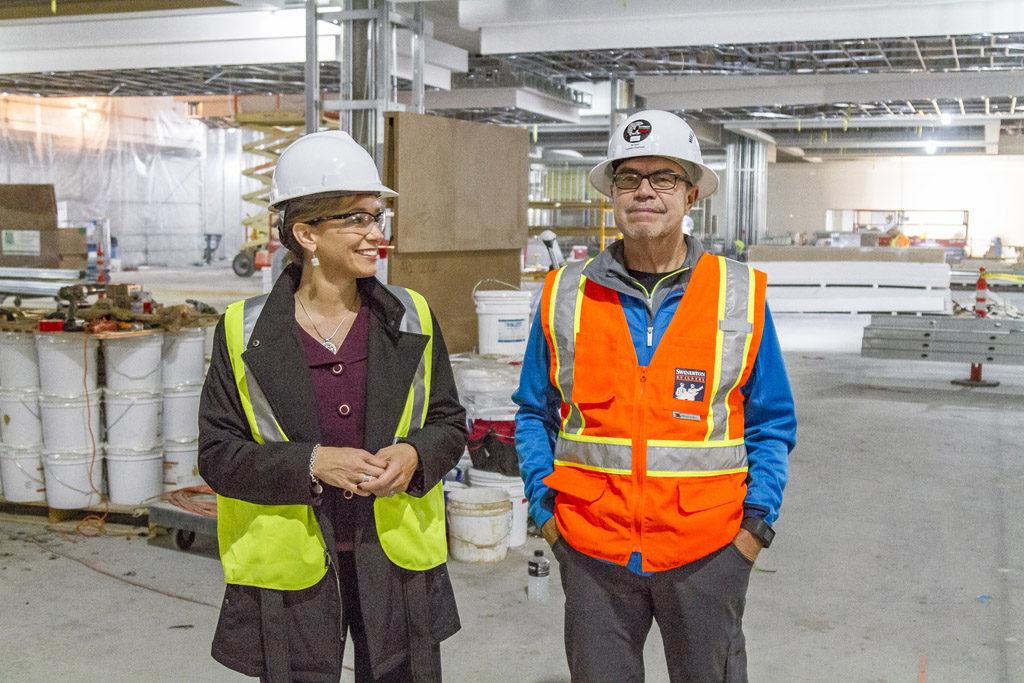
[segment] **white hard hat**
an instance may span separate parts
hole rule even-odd
[[[303,136],[286,148],[278,160],[272,178],[268,209],[278,212],[286,201],[304,196],[330,192],[361,193],[372,193],[384,197],[397,197],[398,193],[383,185],[373,159],[348,133],[341,131],[323,131]]]
[[[636,157],[655,156],[671,159],[682,166],[690,183],[698,188],[700,199],[715,193],[719,183],[718,175],[703,163],[699,143],[694,132],[684,120],[672,113],[659,110],[646,110],[631,115],[617,127],[609,141],[607,159],[593,168],[589,175],[590,183],[599,191],[610,198],[612,194],[613,165],[615,161]]]

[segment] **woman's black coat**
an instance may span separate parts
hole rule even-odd
[[[325,541],[333,556],[334,538],[329,517],[321,511],[310,487],[309,457],[321,435],[312,383],[294,314],[294,295],[302,270],[293,264],[284,270],[271,292],[243,355],[247,370],[258,381],[289,441],[259,445],[252,439],[237,391],[221,322],[216,331],[212,358],[200,405],[199,471],[217,494],[264,505],[313,504]],[[308,590],[285,592],[228,584],[212,649],[215,660],[248,675],[276,678],[275,673],[290,674],[298,680],[338,680],[341,670],[341,607],[335,571],[329,571],[324,580]],[[373,676],[380,677],[407,658],[417,672],[417,646],[441,641],[459,630],[459,619],[446,565],[422,572],[404,570],[389,562],[378,540],[372,512],[372,498],[356,497],[357,513],[354,554],[362,614],[367,632]],[[357,280],[362,300],[370,309],[364,448],[372,453],[392,443],[409,387],[428,338],[424,335],[398,331],[404,308],[400,301],[373,277]],[[401,440],[415,446],[420,462],[407,493],[420,497],[437,484],[461,457],[467,438],[465,410],[460,406],[444,341],[434,319],[433,370],[426,426]]]

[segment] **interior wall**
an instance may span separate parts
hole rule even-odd
[[[969,210],[968,251],[973,256],[982,256],[995,236],[1000,237],[1004,245],[1024,245],[1024,156],[1019,155],[903,157],[830,161],[819,163],[775,163],[768,166],[768,234],[774,235],[825,230],[826,210],[833,209]]]

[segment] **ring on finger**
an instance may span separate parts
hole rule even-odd
[[[362,482],[365,483],[370,482],[373,478],[371,475],[367,474],[363,474]]]

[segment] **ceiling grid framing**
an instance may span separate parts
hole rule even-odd
[[[427,86],[427,100],[466,102],[432,112],[464,119],[515,125],[546,125],[575,118],[542,109],[531,111],[513,101],[498,106],[485,103],[484,90],[498,86],[529,89],[587,116],[591,96],[571,84],[619,79],[634,81],[672,75],[686,82],[690,77],[839,76],[905,75],[906,83],[918,83],[937,74],[956,75],[975,83],[990,83],[1001,74],[1018,80],[1024,92],[1024,32],[848,37],[821,40],[799,37],[773,42],[707,43],[669,46],[520,52],[468,56],[465,73],[451,72],[452,93],[481,89],[481,101],[474,107],[472,96],[440,98],[439,88]],[[0,93],[47,96],[105,96],[293,94],[303,93],[304,73],[302,62],[271,62],[168,67],[83,70],[0,74]],[[720,102],[699,106],[662,105],[695,121],[714,123],[742,122],[754,130],[764,121],[790,120],[797,129],[814,121],[855,119],[913,117],[919,126],[933,127],[940,115],[964,118],[985,113],[1000,124],[1004,135],[1019,135],[1022,127],[1015,100],[1023,93],[1002,88],[962,93],[921,91],[873,96],[869,93],[844,98],[833,93],[814,102]],[[324,60],[318,72],[324,92],[336,92],[341,80],[336,60]],[[411,90],[410,79],[398,79],[398,90]],[[267,4],[288,8],[288,1],[268,0]],[[743,0],[730,0],[724,5],[739,6]],[[0,22],[0,31],[17,22]],[[248,4],[235,0],[236,7]]]

